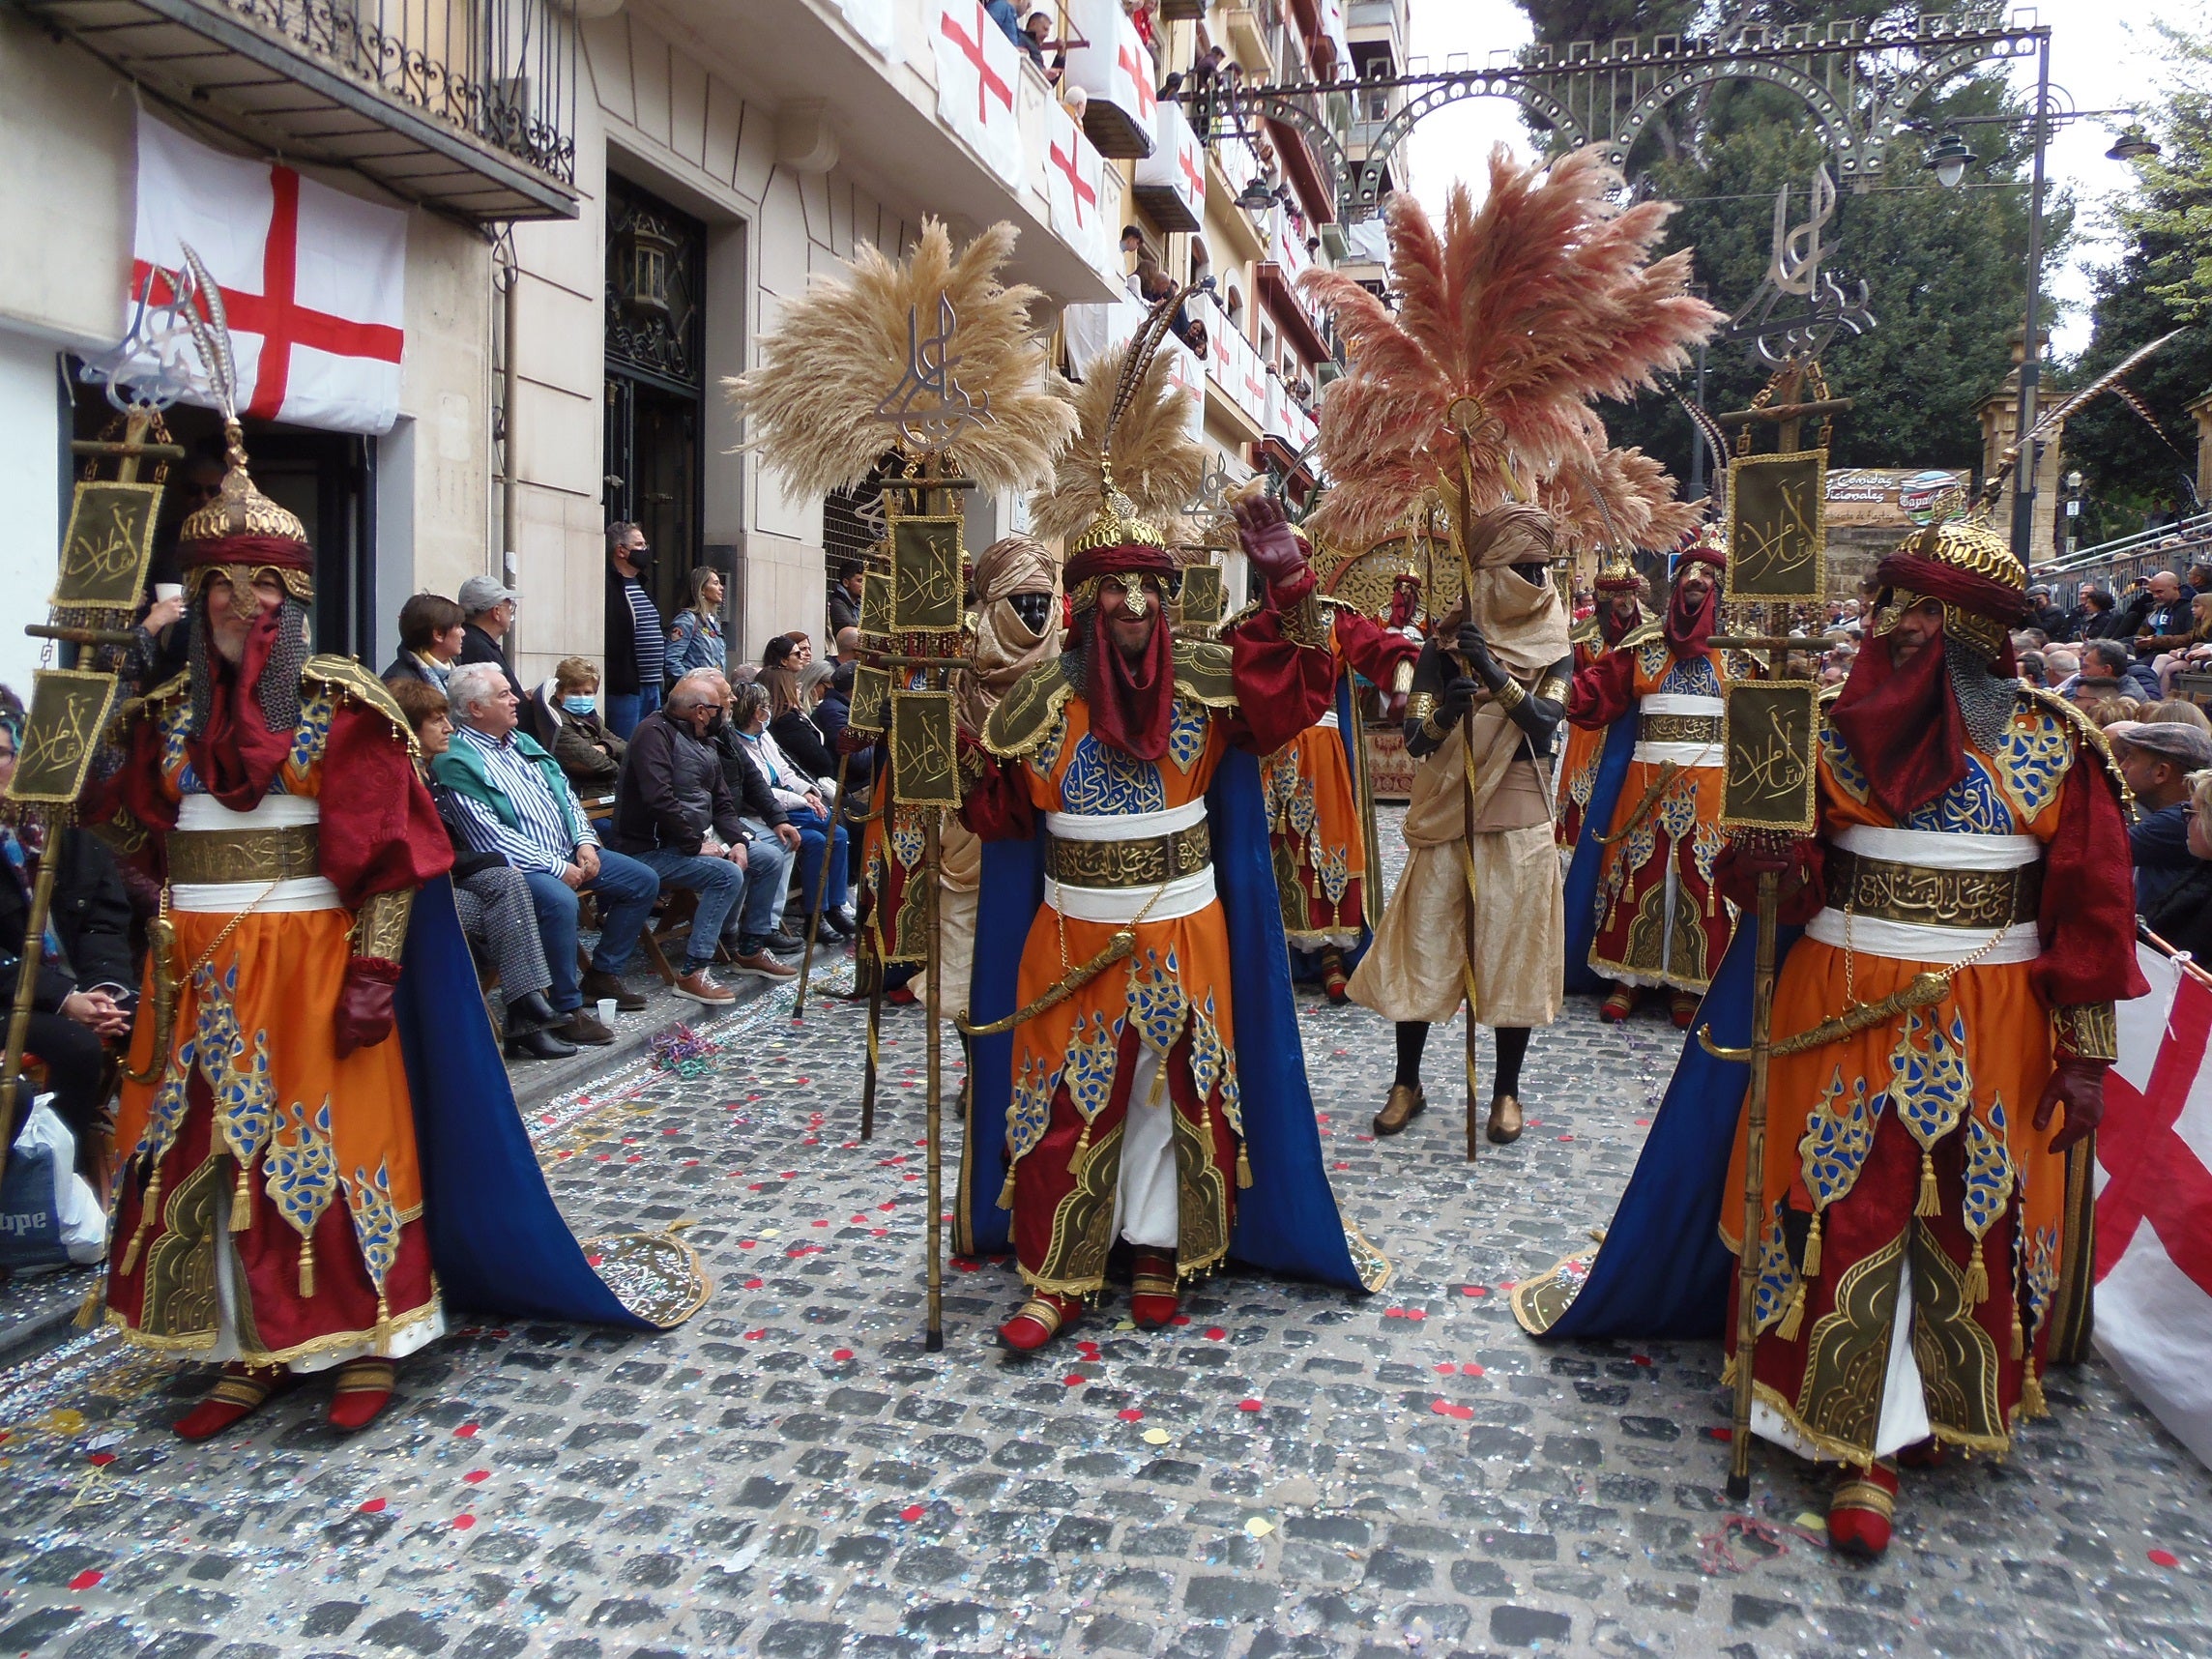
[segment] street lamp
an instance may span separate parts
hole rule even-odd
[[[1234,205],[1256,217],[1268,211],[1275,203],[1275,198],[1263,178],[1256,174],[1246,185],[1236,199]]]
[[[1961,184],[1966,169],[1975,160],[1973,152],[1955,129],[1947,129],[1936,143],[1927,151],[1924,165],[1935,174],[1939,185],[1945,189],[1955,189]]]
[[[2105,154],[2107,159],[2124,162],[2158,157],[2162,152],[2162,146],[2148,136],[2140,125],[2132,125],[2123,131]]]

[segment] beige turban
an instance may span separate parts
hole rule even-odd
[[[1026,535],[1012,535],[992,543],[974,563],[974,581],[976,597],[976,635],[972,667],[959,672],[956,683],[957,706],[962,724],[972,733],[979,733],[997,700],[1030,668],[1059,655],[1062,632],[1057,616],[1048,616],[1043,631],[1032,630],[1008,600],[1014,594],[1057,592],[1057,561],[1041,543]]]

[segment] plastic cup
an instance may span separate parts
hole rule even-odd
[[[615,999],[603,998],[597,1001],[597,1014],[600,1023],[611,1027],[615,1022],[617,1011],[617,1004]]]
[[[178,583],[159,582],[154,584],[153,590],[157,602],[182,598],[182,585]]]

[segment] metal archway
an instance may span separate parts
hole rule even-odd
[[[1889,149],[1913,105],[1936,86],[1981,63],[2033,57],[2050,35],[2049,26],[1982,28],[1940,17],[1922,17],[1904,27],[1845,23],[1779,29],[1749,25],[1722,43],[1669,36],[1535,48],[1524,63],[1334,82],[1252,86],[1230,92],[1211,83],[1190,97],[1202,136],[1212,139],[1238,133],[1251,116],[1294,128],[1333,182],[1338,218],[1347,223],[1379,211],[1389,161],[1414,124],[1437,109],[1471,97],[1511,99],[1551,134],[1554,153],[1599,145],[1609,163],[1621,168],[1644,131],[1666,105],[1694,91],[1732,82],[1771,85],[1796,96],[1831,148],[1835,177],[1848,189],[1867,189],[1884,169]],[[1355,158],[1325,109],[1329,98],[1370,96],[1377,92],[1402,92],[1405,102],[1376,128]]]

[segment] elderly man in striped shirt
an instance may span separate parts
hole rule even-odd
[[[623,1010],[642,1009],[646,999],[625,986],[620,976],[637,948],[640,932],[659,892],[659,879],[646,863],[602,847],[556,761],[517,729],[517,702],[497,664],[465,664],[451,672],[448,689],[455,725],[454,742],[432,763],[437,776],[454,795],[458,828],[473,849],[500,855],[523,874],[531,892],[553,982],[547,998],[565,1019],[561,1034],[577,1043],[609,1043],[613,1034],[584,1003],[610,999]],[[587,889],[598,895],[602,929],[589,971],[577,977],[578,893]]]

